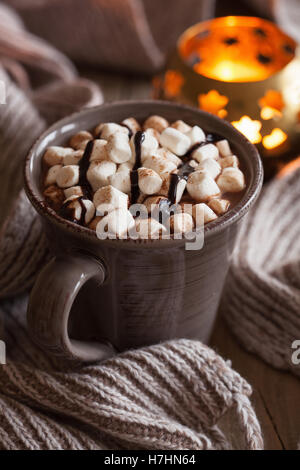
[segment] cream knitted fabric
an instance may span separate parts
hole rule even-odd
[[[243,226],[239,236],[239,243],[234,255],[229,274],[225,292],[224,303],[225,318],[238,340],[248,350],[257,354],[272,366],[279,369],[288,370],[300,377],[300,366],[292,363],[292,344],[294,340],[300,340],[300,213],[299,205],[300,193],[300,168],[285,177],[276,179],[266,187],[261,198]]]
[[[223,434],[219,424],[224,413],[231,413],[232,419],[238,418],[241,436],[244,440],[243,449],[262,449],[263,443],[259,424],[249,401],[251,387],[228,364],[209,348],[196,341],[179,340],[124,353],[101,364],[81,367],[72,367],[48,357],[31,342],[27,335],[24,320],[25,299],[20,298],[11,303],[7,302],[1,305],[5,312],[7,350],[9,354],[8,364],[0,367],[0,449],[168,449],[172,450],[189,449],[226,449],[231,447],[230,439]]]
[[[23,183],[22,170],[24,157],[34,141],[41,133],[47,124],[82,107],[100,104],[103,100],[101,92],[95,84],[86,80],[77,78],[75,69],[68,59],[51,47],[26,32],[17,16],[10,10],[0,4],[0,82],[4,84],[5,96],[5,103],[0,105],[0,147],[1,151],[0,166],[0,298],[23,291],[31,285],[36,274],[45,260],[47,249],[39,220],[22,190]],[[35,68],[39,77],[43,77],[43,85],[30,89],[31,77],[25,65],[29,65]]]

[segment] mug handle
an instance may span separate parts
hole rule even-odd
[[[73,303],[82,286],[90,279],[94,278],[98,281],[99,285],[103,283],[105,278],[105,267],[101,262],[87,255],[75,254],[60,255],[50,260],[38,275],[30,296],[27,313],[27,318],[29,331],[35,342],[44,350],[67,359],[74,359],[89,362],[103,360],[117,354],[113,347],[103,343],[79,341],[70,339],[68,332],[68,320]]]

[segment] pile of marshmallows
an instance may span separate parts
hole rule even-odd
[[[141,127],[135,118],[124,119],[121,124],[111,123],[100,123],[92,133],[84,130],[71,137],[68,147],[51,146],[47,148],[43,160],[46,170],[44,182],[44,196],[49,205],[59,213],[63,206],[73,211],[72,219],[94,230],[113,233],[121,239],[133,226],[142,238],[155,238],[167,229],[157,218],[151,217],[152,210],[163,202],[168,203],[172,178],[172,174],[179,173],[186,161],[193,171],[180,178],[176,188],[174,201],[181,209],[174,212],[169,219],[171,233],[182,233],[193,230],[198,225],[197,221],[208,223],[226,212],[230,206],[230,194],[242,191],[245,187],[244,173],[239,168],[239,160],[232,152],[228,141],[224,139],[211,143],[199,126],[191,126],[180,120],[171,124],[162,116],[150,116]],[[134,217],[129,209],[132,204],[132,169],[136,170],[139,195],[136,203],[144,204],[149,217]],[[87,198],[83,186],[79,184],[82,179],[80,163],[89,141],[93,141],[85,176],[93,194]],[[137,149],[135,135],[142,130],[143,138],[139,149]],[[138,150],[141,166],[137,169],[136,152]]]

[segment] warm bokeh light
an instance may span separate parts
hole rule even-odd
[[[263,145],[266,149],[273,149],[284,143],[287,139],[287,134],[279,128],[274,128],[271,133],[271,134],[264,136],[262,141]]]
[[[230,100],[225,95],[221,95],[217,90],[211,90],[205,94],[198,94],[198,104],[200,108],[206,111],[215,114],[220,116],[218,117],[225,117],[227,114],[226,110],[224,109]]]
[[[167,97],[173,98],[179,95],[180,92],[184,82],[184,78],[180,73],[175,70],[169,70],[165,72],[164,86],[165,92]]]
[[[265,94],[259,101],[259,105],[261,108],[266,107],[270,107],[281,112],[284,107],[285,104],[281,92],[276,90],[268,90]]]
[[[276,109],[269,106],[264,106],[261,110],[260,115],[263,120],[269,120],[275,118],[280,118],[282,115],[282,113]]]
[[[221,119],[227,118],[225,117],[229,114],[228,113],[226,109],[222,109],[217,112],[218,117],[223,118]]]
[[[262,119],[267,120],[275,118],[280,118],[282,115],[282,111],[285,105],[282,95],[282,93],[276,90],[268,90],[263,97],[259,99],[259,105],[261,109],[261,113],[260,114]]]
[[[169,59],[166,73],[161,73],[161,81],[156,97],[192,105],[230,122],[254,144],[258,145],[262,159],[272,157],[270,174],[278,166],[275,160],[286,156],[289,158],[293,151],[297,152],[300,144],[300,48],[293,39],[283,32],[276,24],[261,18],[251,17],[229,16],[209,20],[191,26],[182,34],[178,40],[176,49]]]
[[[233,120],[232,125],[249,139],[251,143],[257,144],[257,143],[261,142],[262,138],[260,131],[262,126],[261,122],[257,120],[253,120],[248,116],[244,116],[238,121],[234,121]]]
[[[213,65],[210,69],[209,73],[211,78],[227,82],[231,82],[242,81],[240,82],[254,81],[258,80],[260,76],[256,67],[253,67],[253,65],[241,62],[235,62],[228,60],[221,60],[221,61]],[[197,63],[194,68],[197,72],[201,73],[202,65]]]
[[[294,58],[296,43],[288,36],[283,33],[275,24],[259,18],[249,17],[230,16],[230,17],[217,18],[196,25],[188,29],[182,36],[179,42],[179,52],[183,60],[199,74],[216,80],[230,82],[247,82],[264,80],[281,70]]]

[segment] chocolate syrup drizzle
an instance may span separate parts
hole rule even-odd
[[[183,179],[187,180],[189,175],[196,169],[190,165],[189,161],[192,157],[193,153],[199,148],[210,143],[216,142],[223,139],[223,137],[217,134],[213,133],[206,134],[206,140],[200,143],[196,143],[183,155],[182,159],[184,163],[178,167],[178,173],[171,173],[171,179],[168,194],[168,198],[170,205],[174,204],[176,200],[177,187],[180,180]]]
[[[90,162],[90,158],[93,150],[94,140],[90,140],[87,144],[84,151],[83,155],[79,162],[79,180],[78,184],[81,186],[83,194],[85,197],[92,200],[92,197],[93,193],[92,188],[88,180],[87,179],[87,173],[89,166]]]
[[[62,217],[70,221],[79,225],[85,225],[85,217],[87,210],[85,205],[83,202],[84,199],[88,199],[92,200],[93,194],[92,188],[87,178],[87,173],[89,166],[90,162],[90,158],[93,150],[94,140],[90,140],[87,144],[84,151],[83,155],[79,162],[79,178],[78,185],[81,186],[82,191],[83,195],[73,199],[64,203],[60,209],[59,214]],[[76,211],[75,207],[70,207],[73,202],[79,201],[81,208],[81,215],[79,221],[75,216]]]
[[[87,178],[87,173],[90,163],[90,158],[93,150],[94,140],[90,140],[86,146],[82,157],[79,163],[79,180],[78,185],[81,186],[83,195],[70,201],[65,202],[62,206],[59,212],[60,216],[72,222],[83,226],[85,222],[85,217],[87,210],[85,204],[83,203],[84,199],[88,199],[92,200],[93,192],[92,188]],[[223,139],[223,137],[214,133],[208,133],[204,142],[194,144],[182,157],[183,163],[178,169],[179,172],[170,174],[170,184],[168,194],[168,200],[162,200],[159,205],[159,220],[162,219],[162,213],[167,211],[170,216],[170,207],[175,203],[178,183],[182,179],[187,180],[189,175],[196,169],[189,164],[189,162],[195,150],[209,143],[213,143]],[[134,135],[135,157],[135,163],[133,169],[130,173],[131,185],[131,204],[136,203],[140,194],[138,183],[138,170],[142,165],[141,159],[142,145],[145,138],[145,132],[139,131]],[[71,203],[77,201],[79,202],[81,206],[81,215],[78,221],[75,216],[75,207],[70,207]],[[120,124],[128,129],[129,133],[129,140],[133,134],[131,129],[125,124]],[[98,137],[101,138],[101,131]]]
[[[70,201],[66,201],[62,206],[60,209],[59,214],[62,217],[70,221],[79,225],[84,225],[85,223],[85,217],[87,210],[87,209],[83,201],[85,198],[82,196],[77,197],[79,198],[75,198]],[[71,204],[75,202],[76,201],[80,202],[81,209],[81,213],[79,221],[75,216],[76,211],[75,207],[70,207]]]
[[[130,173],[131,185],[131,204],[135,204],[137,202],[140,192],[138,184],[138,168],[140,168],[142,164],[141,159],[141,150],[142,152],[141,146],[145,138],[145,136],[144,132],[140,131],[139,131],[135,134],[134,138],[135,154],[135,163],[133,169]]]

